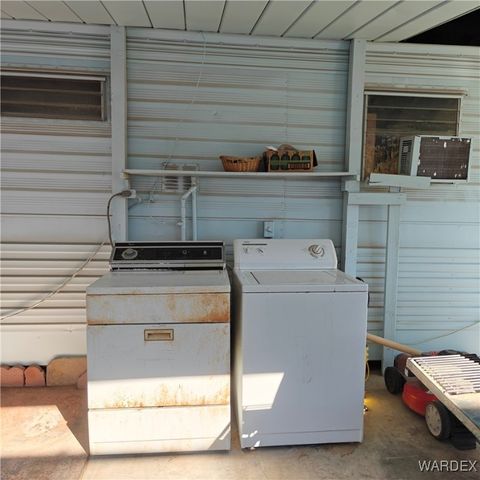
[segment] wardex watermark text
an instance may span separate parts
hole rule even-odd
[[[478,472],[477,464],[477,460],[418,460],[419,470],[422,472]]]

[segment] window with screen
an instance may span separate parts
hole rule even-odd
[[[13,72],[1,72],[1,116],[11,116],[20,117],[102,121],[105,120],[105,107],[104,103],[105,77],[57,75]]]
[[[399,170],[399,150],[400,138],[415,135],[426,135],[453,136],[458,135],[458,129],[460,106],[460,97],[452,97],[409,95],[402,95],[367,93],[365,98],[364,133],[363,178],[367,178],[372,173],[398,174]]]

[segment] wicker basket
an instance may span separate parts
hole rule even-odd
[[[222,161],[223,167],[225,171],[240,172],[254,172],[258,171],[262,160],[262,156],[252,157],[247,157],[225,156],[221,155],[220,158]]]

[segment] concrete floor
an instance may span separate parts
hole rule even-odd
[[[1,423],[1,479],[6,480],[96,480],[171,479],[240,480],[367,479],[415,479],[438,478],[467,480],[480,478],[480,447],[469,451],[458,451],[448,443],[435,441],[427,431],[423,419],[407,409],[399,398],[386,393],[381,376],[373,374],[367,383],[366,403],[369,409],[365,416],[365,436],[362,444],[338,444],[297,447],[260,448],[253,451],[241,451],[234,431],[232,451],[223,453],[208,453],[169,455],[157,455],[87,458],[86,391],[70,387],[28,388],[10,388],[2,390],[0,417]],[[441,473],[426,473],[419,470],[418,463],[422,460],[475,460],[477,472]]]

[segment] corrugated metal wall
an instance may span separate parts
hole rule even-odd
[[[193,164],[204,170],[220,170],[219,154],[248,155],[261,153],[266,145],[290,143],[300,148],[316,148],[321,170],[343,171],[348,57],[348,43],[282,40],[236,41],[228,36],[214,38],[188,33],[182,42],[166,31],[128,29],[128,147],[130,168],[160,168],[172,163]],[[111,187],[110,124],[2,118],[2,255],[3,259],[2,304],[4,313],[34,303],[57,287],[79,267],[106,237],[104,210]],[[426,191],[408,191],[408,202],[402,211],[397,340],[414,344],[478,322],[479,302],[479,138],[474,145],[472,181],[469,185],[437,185]],[[275,220],[275,236],[287,238],[314,237],[332,238],[341,247],[342,200],[339,181],[318,179],[313,181],[201,179],[198,207],[200,239],[229,239],[263,236],[263,220]],[[479,135],[478,50],[425,46],[368,44],[366,82],[383,85],[458,88],[469,92],[462,105],[461,135]],[[2,330],[2,361],[39,361],[30,354],[37,351],[45,358],[58,353],[84,353],[84,288],[106,269],[108,248],[104,246],[94,260],[61,291],[36,309],[6,320]],[[2,59],[5,66],[105,73],[109,71],[109,34],[37,32],[29,28],[23,31],[2,30]],[[179,193],[160,193],[164,182],[151,178],[136,178],[134,184],[143,199],[130,204],[129,238],[134,239],[179,239]],[[373,297],[369,317],[369,330],[381,333],[386,207],[361,207],[358,273],[369,282]],[[422,343],[421,348],[452,347],[479,351],[479,326],[436,341]]]
[[[2,117],[2,205],[2,316],[35,303],[57,288],[81,266],[106,238],[105,205],[111,190],[111,138],[110,122],[63,121],[55,120]],[[105,245],[87,266],[59,292],[34,309],[2,320],[1,332],[2,362],[47,362],[53,355],[85,353],[85,287],[106,270],[109,248]],[[23,28],[12,30],[2,27],[2,68],[24,68],[101,74],[108,75],[110,66],[110,45],[108,32],[101,34],[62,33],[42,27],[42,32]]]
[[[168,163],[196,164],[202,170],[222,170],[219,155],[260,155],[267,145],[292,144],[299,148],[316,150],[321,170],[339,171],[344,169],[344,151],[348,52],[348,42],[299,42],[276,39],[272,45],[265,39],[256,43],[249,38],[242,44],[237,38],[217,36],[214,42],[211,37],[189,34],[186,41],[173,41],[163,32],[144,33],[142,29],[129,29],[127,39],[128,77],[128,94],[129,168],[160,168]],[[263,219],[275,220],[275,236],[288,238],[315,237],[332,238],[337,246],[341,241],[342,202],[339,181],[318,179],[313,181],[222,179],[201,178],[198,205],[198,239],[222,239],[228,242],[236,238],[263,237]],[[178,224],[180,208],[178,195],[150,195],[160,189],[161,179],[144,178],[135,180],[134,186],[148,199],[130,208],[129,236],[133,239],[164,239],[179,238],[181,229]]]
[[[433,184],[429,190],[407,190],[408,201],[401,212],[399,281],[397,319],[397,341],[415,345],[422,350],[456,348],[479,352],[480,348],[480,325],[474,323],[480,320],[480,93],[480,52],[478,48],[422,45],[368,43],[365,83],[386,86],[407,86],[428,91],[428,88],[465,90],[467,94],[462,101],[460,135],[474,137],[470,183],[461,185]],[[369,316],[372,333],[383,332],[383,283],[386,228],[386,207],[361,207],[360,215],[358,274],[366,279],[370,286],[372,301]],[[449,336],[452,330],[464,329]]]

